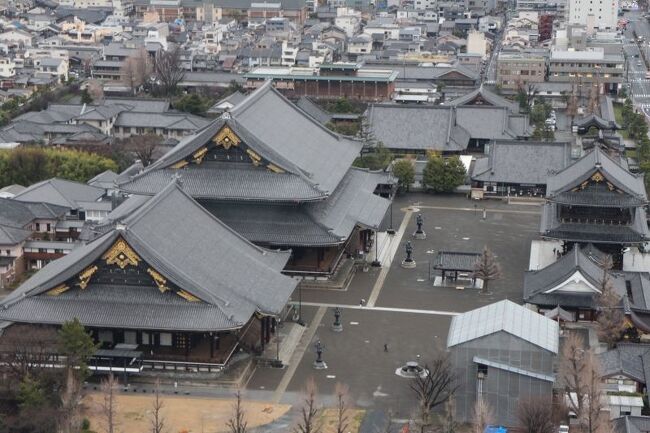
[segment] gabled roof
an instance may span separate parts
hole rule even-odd
[[[69,208],[45,203],[22,202],[18,200],[6,198],[0,198],[0,224],[3,225],[22,228],[31,222],[36,219],[57,219],[66,214]]]
[[[31,231],[20,228],[0,225],[0,245],[15,245],[27,239],[31,235]]]
[[[50,263],[21,286],[0,304],[0,318],[11,321],[34,323],[61,323],[77,316],[85,326],[111,326],[125,328],[168,329],[203,331],[238,328],[244,325],[255,312],[279,314],[296,285],[296,281],[280,273],[289,258],[290,252],[272,251],[253,245],[218,220],[187,195],[176,182],[171,182],[166,188],[135,211],[121,219],[111,230],[94,240],[73,250],[67,255]],[[118,241],[125,242],[138,257],[172,284],[197,298],[195,303],[167,291],[160,293],[154,284],[149,288],[89,281],[90,285],[84,290],[73,288],[53,297],[48,292],[74,277],[105,255]]]
[[[453,317],[450,327],[447,342],[448,348],[500,332],[505,332],[555,354],[558,354],[559,336],[559,325],[554,321],[509,300],[503,300]]]
[[[639,383],[646,384],[650,377],[650,345],[644,344],[619,343],[615,349],[609,350],[598,355],[601,367],[603,377],[607,377],[622,374],[634,380]]]
[[[56,178],[52,178],[29,186],[26,190],[18,194],[13,199],[26,202],[42,202],[75,209],[80,207],[78,202],[87,202],[96,201],[104,195],[104,189],[77,182]]]
[[[621,126],[617,124],[614,120],[607,120],[595,114],[592,113],[584,117],[574,120],[573,124],[581,129],[587,130],[592,127],[595,127],[602,130],[616,130],[621,129]]]
[[[574,163],[547,179],[547,197],[552,198],[556,195],[569,191],[573,188],[578,186],[583,182],[591,178],[595,173],[600,172],[604,177],[606,181],[611,183],[615,187],[628,194],[647,202],[643,174],[633,174],[627,170],[597,147]]]
[[[305,201],[322,199],[333,193],[348,171],[362,147],[361,143],[338,135],[331,132],[283,97],[268,82],[231,110],[201,129],[196,134],[184,138],[168,153],[135,177],[119,181],[121,188],[131,193],[153,194],[160,190],[176,172],[182,176],[187,192],[197,198],[208,198],[274,201]],[[231,131],[250,150],[281,171],[276,173],[263,166],[230,162],[206,161],[199,164],[190,164],[179,170],[171,167],[189,158],[200,149],[213,147],[212,140],[221,131]]]
[[[277,91],[269,80],[240,103],[230,113],[244,128],[279,154],[302,169],[320,190],[330,193],[334,191],[358,155],[362,147],[362,143],[343,137],[328,130],[297,107]]]
[[[596,263],[598,259],[588,254],[587,249],[583,249],[576,246],[570,251],[555,262],[544,268],[534,271],[527,271],[524,276],[524,301],[538,305],[573,307],[578,306],[591,307],[593,303],[593,296],[597,294],[604,274],[602,268]],[[596,291],[592,293],[573,293],[554,291],[548,292],[554,288],[559,286],[568,281],[577,271],[586,281],[594,287]],[[616,293],[623,296],[626,292],[625,278],[618,274],[610,273],[610,280]]]
[[[481,84],[481,86],[475,90],[471,92],[445,103],[444,105],[457,106],[474,106],[477,100],[482,100],[482,104],[507,108],[511,113],[519,113],[519,107],[517,103],[509,100],[487,89]]]
[[[99,174],[94,177],[87,182],[88,185],[94,186],[106,189],[115,187],[115,182],[119,175],[111,170],[107,170]]]

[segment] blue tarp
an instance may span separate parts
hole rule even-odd
[[[484,433],[506,433],[508,432],[507,428],[506,428],[502,426],[487,426],[484,431]]]

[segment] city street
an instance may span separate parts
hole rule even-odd
[[[650,24],[638,10],[633,12],[628,12],[623,16],[630,21],[624,34],[627,40],[624,46],[625,55],[627,60],[627,79],[631,96],[635,104],[636,104],[645,111],[650,109],[650,80],[645,78],[648,70],[634,35],[645,38],[641,45],[645,50],[646,58],[648,53],[648,41],[650,41]]]

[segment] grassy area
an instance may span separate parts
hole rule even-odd
[[[622,112],[623,108],[623,104],[619,103],[613,103],[613,107],[616,121],[619,125],[623,125],[623,116]],[[629,139],[629,135],[627,129],[623,129],[619,131],[619,132],[624,139]]]
[[[324,410],[321,418],[322,432],[325,433],[336,433],[337,415],[336,409],[329,408]],[[348,427],[345,432],[354,433],[358,433],[362,421],[365,414],[364,410],[350,409],[347,413]]]

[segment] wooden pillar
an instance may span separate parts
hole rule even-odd
[[[379,97],[378,96],[378,86],[376,80],[374,84],[375,90],[375,98]]]
[[[266,322],[266,330],[265,341],[267,345],[270,341],[271,335],[271,318],[267,316],[267,317],[264,318]]]
[[[185,344],[185,356],[186,360],[187,360],[189,356],[190,344],[190,334],[186,333],[184,334]]]
[[[210,357],[211,359],[214,358],[214,341],[215,337],[214,335],[208,334],[208,335],[210,339]]]
[[[329,98],[331,95],[331,81],[329,78],[327,81],[327,94]]]
[[[260,337],[261,349],[263,352],[265,345],[265,323],[264,318],[261,318],[259,319],[260,323]]]

